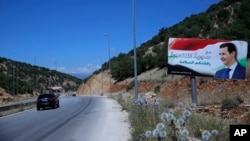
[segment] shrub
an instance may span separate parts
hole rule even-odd
[[[135,82],[134,84],[134,80],[132,81],[128,84],[128,85],[126,89],[126,91],[128,91],[132,89],[133,89]]]
[[[161,88],[160,85],[157,85],[154,90],[155,93],[161,92],[160,91]]]
[[[250,121],[250,112],[247,113],[247,117]]]
[[[239,103],[235,101],[230,98],[226,98],[222,101],[222,105],[221,109],[223,110],[228,109],[228,110],[233,109],[237,107],[238,107]]]
[[[235,98],[237,102],[242,103],[244,102],[243,96],[242,98],[240,95],[237,95]]]

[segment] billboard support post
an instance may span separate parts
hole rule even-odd
[[[195,106],[196,108],[197,103],[197,99],[196,86],[196,81],[195,76],[191,76],[190,79],[191,77],[191,90],[192,102],[192,106]]]

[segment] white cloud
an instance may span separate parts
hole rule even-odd
[[[69,68],[65,67],[57,67],[56,70],[64,73],[73,74],[84,74],[89,75],[93,73],[95,71],[99,69],[100,69],[100,68],[99,64],[98,66],[95,66],[91,64],[88,64],[84,67]],[[54,68],[50,68],[54,70],[56,69]]]

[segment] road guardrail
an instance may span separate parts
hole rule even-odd
[[[4,105],[0,105],[0,117],[3,116],[17,112],[22,111],[26,109],[28,109],[28,107],[33,107],[36,103],[36,99],[29,99],[31,100],[26,100],[18,102],[6,104]]]

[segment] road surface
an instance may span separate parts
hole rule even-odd
[[[72,96],[60,96],[60,108],[54,109],[49,109],[38,111],[37,112],[36,108],[22,112],[3,117],[0,118],[0,141],[105,141],[129,141],[130,137],[129,130],[129,125],[127,115],[127,113],[123,112],[117,102],[113,100],[106,97],[98,96],[91,96],[87,97],[79,96],[74,97]]]

